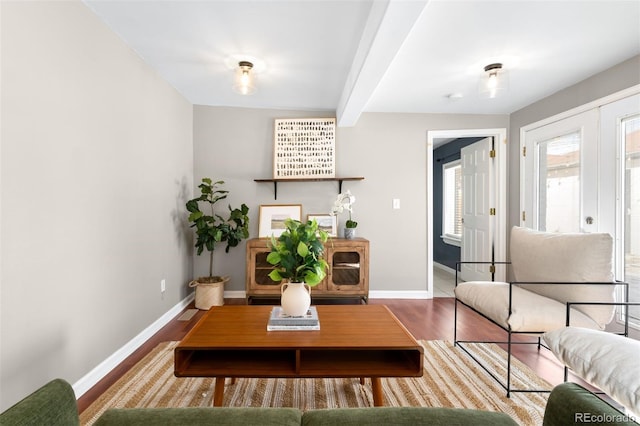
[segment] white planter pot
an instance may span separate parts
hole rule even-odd
[[[311,290],[309,285],[305,283],[293,283],[287,282],[281,285],[281,306],[285,314],[292,316],[301,316],[306,314],[310,306],[311,302],[310,294]]]

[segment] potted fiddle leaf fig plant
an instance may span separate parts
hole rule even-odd
[[[285,220],[285,229],[279,237],[272,236],[270,242],[271,250],[267,257],[267,262],[276,267],[269,275],[272,280],[278,282],[284,281],[281,290],[281,303],[284,313],[291,316],[303,316],[309,308],[311,287],[320,283],[326,275],[328,264],[323,257],[324,245],[328,238],[328,233],[320,229],[316,221],[312,220],[305,223],[290,218]]]
[[[201,255],[206,249],[209,253],[209,276],[194,279],[189,285],[196,288],[196,308],[206,310],[215,305],[218,306],[224,304],[224,284],[229,280],[229,276],[218,276],[213,274],[213,254],[218,243],[226,243],[225,253],[229,252],[230,248],[235,247],[244,239],[248,238],[249,234],[248,228],[249,222],[248,214],[249,208],[243,203],[239,209],[228,206],[229,212],[227,218],[215,213],[214,206],[219,201],[227,198],[229,191],[220,189],[219,186],[224,184],[224,180],[214,182],[209,178],[204,178],[199,186],[201,195],[186,202],[186,208],[189,213],[188,221],[195,230],[197,238],[195,244],[197,255]],[[205,211],[200,208],[201,203],[203,204]]]

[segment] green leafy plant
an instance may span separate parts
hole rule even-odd
[[[268,275],[272,280],[278,282],[287,279],[292,282],[304,282],[311,286],[317,285],[325,278],[328,265],[322,256],[324,251],[323,243],[327,241],[329,235],[318,227],[318,223],[314,220],[304,223],[289,218],[285,220],[285,230],[277,239],[273,235],[270,242],[271,250],[267,257],[267,262],[277,267]]]
[[[199,187],[202,195],[187,202],[186,207],[189,213],[188,221],[193,224],[189,226],[195,229],[197,239],[195,243],[197,250],[197,255],[201,255],[205,249],[210,252],[209,267],[209,278],[214,282],[221,279],[213,276],[213,254],[217,243],[226,242],[225,252],[229,253],[230,247],[236,247],[241,241],[249,236],[248,226],[249,222],[248,214],[249,208],[243,203],[240,208],[232,209],[229,204],[229,217],[225,218],[214,212],[214,206],[217,202],[226,198],[229,191],[217,188],[225,183],[222,181],[212,182],[211,178],[203,178]],[[210,206],[210,214],[203,212],[200,208],[200,202]]]

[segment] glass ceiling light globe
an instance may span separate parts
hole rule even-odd
[[[233,89],[238,93],[245,95],[250,95],[256,91],[255,81],[255,77],[252,72],[253,64],[248,61],[240,61],[236,70],[235,75]]]
[[[508,88],[508,77],[506,71],[504,71],[501,63],[493,63],[484,67],[485,74],[481,79],[479,85],[479,93],[489,98],[495,98],[500,93],[504,91]]]

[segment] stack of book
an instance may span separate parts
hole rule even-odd
[[[301,316],[290,316],[285,314],[280,306],[277,306],[272,309],[267,327],[267,331],[282,331],[305,330],[320,330],[320,325],[317,311],[315,306],[311,306],[305,315]]]

